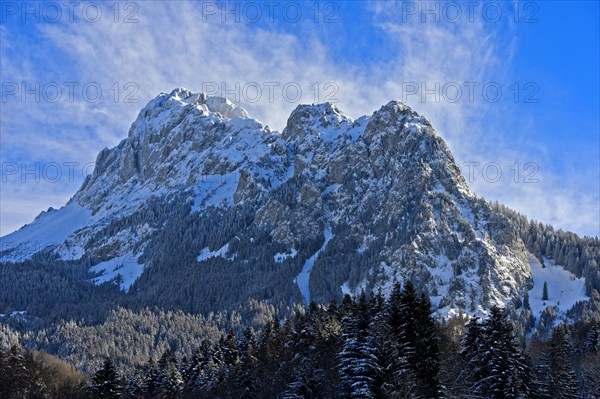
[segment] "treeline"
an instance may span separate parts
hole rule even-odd
[[[251,300],[243,306],[239,306],[236,310],[211,313],[205,316],[186,313],[179,311],[163,311],[146,309],[136,312],[129,309],[119,308],[110,312],[103,323],[92,325],[73,321],[63,322],[37,330],[21,332],[6,325],[0,324],[0,346],[9,347],[18,343],[27,348],[41,350],[57,356],[85,373],[92,373],[100,367],[104,357],[109,356],[123,372],[128,373],[138,364],[144,362],[150,357],[158,358],[168,347],[179,355],[190,357],[203,340],[218,342],[221,336],[225,336],[228,330],[235,330],[239,335],[247,324],[258,330],[277,315],[274,307],[262,302]]]
[[[69,261],[61,261],[44,257],[40,255],[34,259],[15,264],[11,263],[0,263],[0,314],[9,314],[14,310],[25,311],[30,322],[26,327],[33,328],[58,322],[62,319],[84,320],[89,323],[97,323],[103,321],[108,313],[126,295],[114,284],[93,285],[90,280],[95,276],[89,272],[90,263]]]
[[[519,399],[600,398],[600,322],[558,326],[548,341],[528,341],[516,337],[512,322],[501,308],[493,308],[486,320],[457,318],[441,323],[434,320],[428,297],[417,293],[408,282],[403,288],[397,283],[387,300],[380,293],[355,299],[346,296],[341,303],[331,302],[327,307],[314,304],[284,321],[275,316],[260,329],[245,328],[240,334],[233,331],[219,336],[217,340],[203,339],[191,354],[167,346],[160,356],[150,358],[133,368],[124,369],[119,366],[120,359],[108,355],[88,380],[85,394],[91,397],[116,398],[381,398],[478,398]]]

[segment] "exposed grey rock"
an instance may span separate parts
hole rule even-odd
[[[247,112],[225,99],[178,89],[159,96],[141,110],[127,137],[117,147],[100,151],[93,174],[85,182],[67,206],[89,209],[91,218],[80,222],[68,236],[69,248],[81,246],[83,256],[103,261],[129,253],[142,260],[148,270],[164,260],[154,248],[166,245],[164,229],[174,222],[168,208],[182,209],[187,216],[180,223],[211,225],[216,211],[228,223],[176,238],[168,243],[190,269],[203,262],[225,262],[245,268],[265,267],[297,274],[318,251],[310,276],[311,299],[323,302],[346,294],[377,289],[389,290],[395,280],[411,280],[419,289],[429,293],[439,314],[480,313],[497,304],[515,305],[532,280],[526,250],[511,221],[471,193],[449,149],[427,119],[400,102],[392,101],[371,115],[354,121],[331,104],[301,105],[294,110],[281,134],[248,117]],[[262,300],[303,300],[293,278],[285,277],[285,287]],[[262,282],[249,279],[244,284],[249,293]],[[64,257],[65,243],[48,247]],[[278,264],[274,257],[276,253],[286,254]],[[34,230],[42,225],[37,221],[26,228]]]

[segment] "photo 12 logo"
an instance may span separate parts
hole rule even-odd
[[[42,102],[53,103],[64,102],[73,103],[76,101],[83,101],[91,103],[97,103],[103,99],[117,103],[138,103],[138,97],[139,87],[137,83],[133,82],[127,82],[122,84],[118,82],[114,82],[107,86],[104,86],[97,82],[49,82],[45,83],[37,82],[15,82],[5,81],[1,83],[1,102],[5,103],[9,101],[19,101],[23,103],[32,102],[38,103]]]
[[[200,4],[203,23],[211,22],[230,23],[272,23],[276,22],[297,23],[305,21],[311,21],[315,23],[339,23],[338,17],[339,5],[335,2],[261,1],[221,1],[217,2],[213,1],[203,1],[198,4]]]
[[[499,162],[493,161],[484,163],[476,161],[469,161],[463,163],[462,171],[468,182],[473,184],[479,177],[488,183],[497,183],[503,179],[510,179],[511,182],[516,184],[521,183],[525,183],[530,184],[539,182],[537,175],[539,171],[539,165],[534,162],[527,162],[523,163],[515,162],[503,168]]]
[[[429,22],[442,23],[473,23],[482,21],[486,23],[497,23],[503,20],[509,20],[515,23],[535,23],[539,22],[539,7],[538,2],[528,1],[415,1],[400,1],[401,20],[403,23],[412,22],[416,22],[425,23]]]
[[[95,162],[82,163],[74,161],[67,161],[65,162],[47,162],[49,163],[35,162],[28,163],[24,162],[2,162],[0,166],[1,176],[1,181],[3,184],[10,183],[53,183],[65,182],[72,183],[84,178],[92,173],[95,167]]]
[[[540,90],[539,86],[534,82],[513,82],[508,85],[504,85],[497,82],[485,82],[468,81],[464,82],[402,82],[401,87],[401,93],[400,97],[402,102],[418,102],[422,103],[431,102],[439,103],[442,102],[453,103],[464,102],[473,103],[481,101],[488,103],[496,103],[504,98],[517,103],[538,103],[539,99],[537,96]]]
[[[272,81],[268,82],[203,82],[201,85],[202,92],[212,96],[218,96],[226,98],[237,103],[243,102],[252,103],[257,103],[261,101],[267,101],[271,103],[278,101],[284,101],[290,103],[308,102],[317,103],[325,102],[336,103],[340,100],[336,97],[339,91],[339,85],[335,82],[312,82],[304,86],[297,82],[279,82]]]
[[[102,20],[117,23],[125,23],[130,24],[139,22],[138,16],[139,8],[138,2],[128,1],[85,1],[81,2],[77,1],[2,1],[0,4],[0,22],[6,23],[12,20],[16,20],[22,23],[72,23],[76,22],[93,23],[97,23]]]

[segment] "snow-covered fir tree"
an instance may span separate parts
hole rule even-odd
[[[104,362],[102,367],[97,371],[93,378],[91,389],[94,395],[99,398],[117,398],[121,391],[121,382],[111,358],[107,357]]]
[[[353,310],[344,316],[342,323],[342,350],[339,355],[340,373],[341,381],[342,385],[351,398],[362,398],[367,399],[374,398],[374,382],[376,374],[376,359],[374,353],[373,341],[370,337],[369,308],[365,295],[363,294]]]
[[[535,370],[535,379],[536,397],[539,399],[571,399],[580,398],[579,387],[579,383],[571,364],[567,343],[567,332],[565,326],[560,326],[552,332],[552,336],[549,342],[549,347],[543,352],[539,362]]]

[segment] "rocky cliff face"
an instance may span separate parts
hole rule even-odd
[[[343,294],[390,288],[394,281],[411,280],[418,288],[429,293],[440,315],[483,312],[494,304],[507,304],[517,309],[532,280],[527,251],[510,221],[470,192],[450,151],[427,119],[400,102],[391,101],[372,115],[353,120],[331,104],[301,105],[290,115],[286,128],[280,133],[269,129],[227,100],[177,89],[169,94],[161,94],[142,109],[127,136],[117,147],[99,152],[94,172],[65,207],[42,214],[33,223],[1,239],[0,261],[21,261],[41,251],[66,260],[89,261],[97,283],[114,279],[132,296],[172,302],[192,311],[210,310],[220,306],[232,306],[247,297],[283,304],[340,299]],[[178,284],[181,298],[160,287]],[[215,283],[227,284],[231,291],[217,292]]]

